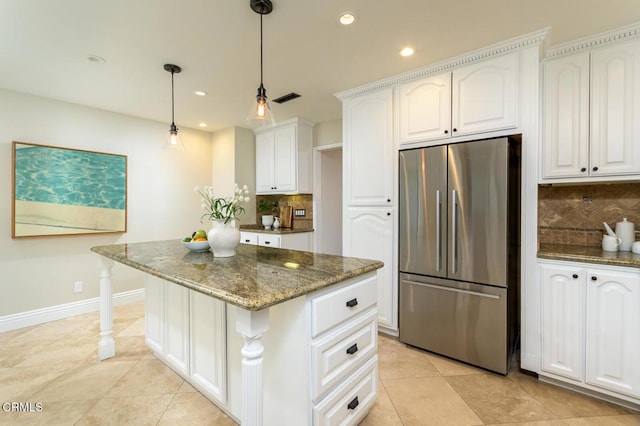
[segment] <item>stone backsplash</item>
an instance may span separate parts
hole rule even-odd
[[[294,214],[292,227],[298,229],[313,229],[313,194],[297,194],[295,195],[256,195],[255,199],[256,205],[256,224],[262,226],[262,215],[271,213],[261,212],[258,208],[258,203],[262,200],[273,202],[278,202],[278,209],[272,213],[275,215],[279,215],[279,207],[286,206],[292,206],[294,210],[299,209],[305,209],[305,216],[297,217]]]
[[[604,230],[603,222],[607,222],[614,230],[616,222],[621,221],[625,217],[636,225],[636,240],[640,229],[640,183],[627,183],[560,186],[539,186],[538,197],[538,243],[565,244],[587,246],[600,246]]]

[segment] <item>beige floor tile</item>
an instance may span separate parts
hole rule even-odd
[[[185,381],[180,387],[177,392],[178,393],[189,393],[198,392],[196,389],[187,382]]]
[[[399,415],[402,422],[405,426],[420,425],[450,425],[454,426],[477,425],[483,424],[481,420],[445,380],[441,377],[424,377],[426,378],[403,379],[383,381],[385,388]]]
[[[20,368],[4,368],[0,369],[0,402],[13,402],[26,401],[41,390],[48,384],[67,371],[73,368],[74,364],[57,364],[59,365]]]
[[[34,400],[45,402],[77,400],[99,399],[105,395],[112,386],[137,363],[132,361],[130,362],[103,362],[82,364],[66,372],[45,387],[33,397]]]
[[[211,402],[199,393],[177,393],[157,425],[221,425],[230,425],[236,426],[235,422]]]
[[[143,336],[126,336],[122,337],[115,337],[115,356],[102,361],[100,362],[138,361],[144,359],[148,355],[152,354],[151,349],[146,344]],[[85,361],[90,362],[99,362],[97,349],[99,340],[97,339],[92,344],[93,350]],[[154,356],[150,359],[156,359]]]
[[[129,336],[144,336],[145,328],[145,318],[139,318],[117,334],[118,337]]]
[[[40,412],[18,413],[0,413],[0,425],[27,425],[31,426],[68,425],[74,425],[97,401],[95,400],[86,400],[82,401],[63,401],[48,403],[44,403]]]
[[[167,394],[175,394],[183,383],[183,379],[157,359],[145,361],[140,361],[124,375],[120,379],[107,393],[105,397],[116,397]]]
[[[104,398],[98,401],[76,424],[77,426],[86,425],[112,425],[116,426],[125,425],[129,426],[142,425],[156,425],[175,395],[169,394],[164,395],[150,395],[134,397]]]
[[[557,416],[520,387],[513,381],[495,374],[488,373],[479,375],[453,376],[444,377],[447,381],[482,420],[486,423],[527,422],[541,420],[547,420],[557,418]]]
[[[84,360],[92,353],[96,352],[97,348],[97,343],[83,341],[74,343],[71,339],[67,338],[62,340],[52,341],[49,344],[39,345],[38,350],[26,357],[23,361],[16,365],[16,367],[23,367],[65,364],[71,362],[79,362]]]
[[[561,418],[605,416],[624,414],[629,414],[629,410],[619,406],[565,389],[554,385],[543,383],[530,376],[513,374],[512,380],[537,400],[543,404]]]
[[[437,369],[440,374],[444,376],[477,374],[484,374],[486,371],[461,362],[456,361],[433,353],[426,353],[427,357],[432,365]]]
[[[439,376],[440,374],[430,361],[426,352],[421,350],[410,347],[400,342],[395,339],[384,336],[379,336],[378,347],[379,376],[383,381],[393,379],[424,377]]]
[[[617,416],[601,416],[593,417],[573,418],[563,419],[566,424],[573,426],[636,426],[640,425],[640,415],[621,415]]]
[[[383,384],[379,380],[378,385],[378,399],[368,414],[358,426],[402,426],[402,422],[394,406],[385,389]]]
[[[554,419],[552,420],[544,420],[528,422],[504,423],[489,424],[486,426],[567,426],[567,423],[560,419]]]
[[[69,318],[35,326],[15,337],[12,341],[15,342],[35,342],[43,340],[57,340],[62,339],[68,336],[87,325],[87,321],[74,320],[73,318]]]

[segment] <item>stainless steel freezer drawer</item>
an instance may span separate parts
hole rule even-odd
[[[507,289],[496,287],[400,273],[400,299],[399,338],[402,342],[506,375],[508,369],[507,302]]]

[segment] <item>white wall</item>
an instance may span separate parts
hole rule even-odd
[[[313,129],[313,146],[315,147],[334,144],[342,142],[342,119],[335,120],[319,123],[316,124]]]
[[[201,202],[193,191],[194,186],[212,183],[211,154],[211,133],[179,127],[186,151],[178,152],[161,149],[170,123],[161,123],[8,91],[0,90],[0,163],[0,303],[0,317],[11,314],[97,297],[99,293],[99,257],[89,250],[91,246],[131,242],[182,238],[200,227]],[[128,230],[125,234],[11,239],[11,212],[12,182],[11,141],[18,141],[118,154],[128,155]],[[143,287],[142,273],[117,263],[114,269],[114,294]],[[73,281],[84,281],[84,292],[73,295]]]

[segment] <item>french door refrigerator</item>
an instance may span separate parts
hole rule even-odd
[[[400,284],[399,339],[403,342],[506,375],[519,328],[517,323],[520,244],[520,136],[507,137],[400,151],[399,280]]]

